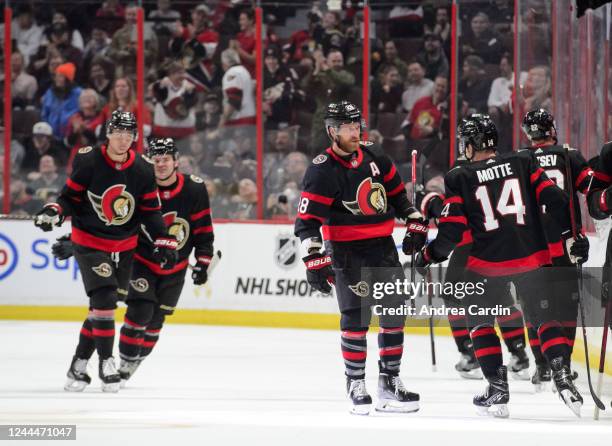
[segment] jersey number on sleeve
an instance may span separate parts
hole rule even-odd
[[[302,197],[300,203],[299,202],[298,212],[301,214],[305,214],[309,204],[309,199],[305,197]]]
[[[520,225],[525,225],[525,208],[522,197],[519,180],[515,178],[505,180],[496,208],[497,212],[502,216],[513,214],[516,216],[516,223]],[[486,231],[491,231],[499,228],[499,222],[495,216],[488,189],[485,185],[481,185],[476,190],[475,194],[476,198],[480,203],[483,211],[484,219],[484,227]]]

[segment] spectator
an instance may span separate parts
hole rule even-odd
[[[153,121],[153,136],[158,137],[170,137],[177,140],[186,137],[195,132],[195,115],[194,106],[196,102],[195,86],[185,78],[185,70],[180,62],[171,62],[167,72],[167,76],[153,84],[153,92],[156,102]]]
[[[233,205],[233,209],[229,213],[230,218],[241,220],[252,219],[256,218],[257,205],[258,197],[256,184],[253,180],[244,178],[239,181],[238,186],[238,193],[230,198]]]
[[[412,6],[408,5],[397,5],[393,7],[389,13],[389,33],[393,38],[406,37],[416,37],[422,35],[423,31],[423,22],[424,10],[422,6],[417,4]]]
[[[213,28],[210,23],[211,9],[205,4],[200,4],[191,11],[191,23],[184,27],[180,26],[177,31],[175,36],[179,42],[175,42],[180,49],[184,43],[189,41],[194,38],[204,46],[206,57],[211,59],[215,53],[219,42],[219,34]]]
[[[323,121],[324,114],[328,103],[346,99],[355,83],[354,75],[344,69],[344,61],[342,53],[338,50],[331,50],[326,59],[320,50],[319,50],[314,52],[315,64],[314,70],[306,75],[303,80],[303,84],[307,94],[315,99],[316,103],[316,109],[312,120],[313,124],[311,130],[311,149],[313,153],[320,151],[327,147],[329,142],[328,136],[322,129],[324,128]]]
[[[263,97],[263,110],[266,115],[265,129],[275,129],[288,126],[293,114],[293,104],[295,93],[295,85],[298,80],[298,74],[292,69],[280,64],[280,56],[275,48],[270,48],[266,49],[264,60],[263,86],[264,90]]]
[[[428,79],[433,80],[438,76],[449,77],[449,62],[442,48],[442,44],[440,36],[438,34],[430,33],[425,33],[424,38],[424,53],[418,54],[417,59],[425,69],[426,73],[425,75]]]
[[[40,99],[48,90],[53,84],[56,69],[65,62],[62,56],[57,50],[47,47],[47,50],[43,58],[32,62],[28,71],[38,80],[38,88],[36,93],[35,102],[40,100]]]
[[[137,36],[136,27],[138,7],[133,4],[125,8],[125,25],[116,31],[112,38],[110,47],[107,54],[109,58],[115,62],[116,66],[115,77],[136,76],[137,44],[136,38]],[[145,66],[154,67],[157,61],[158,43],[155,34],[151,31],[145,28],[144,35],[144,52]]]
[[[28,4],[23,4],[16,7],[15,19],[12,24],[12,39],[16,41],[18,51],[23,55],[26,65],[31,59],[37,52],[41,43],[43,35],[43,29],[35,24],[32,9]]]
[[[77,70],[81,67],[82,59],[82,51],[75,47],[70,42],[70,35],[69,30],[65,24],[61,23],[53,23],[48,31],[48,38],[49,40],[46,46],[48,46],[58,51],[62,56],[65,62],[71,62],[75,66]],[[39,52],[45,51],[45,47],[40,47]]]
[[[67,152],[64,146],[57,140],[53,136],[53,130],[49,124],[41,121],[33,125],[32,136],[25,141],[25,156],[21,168],[26,174],[39,168],[40,158],[44,155],[51,155],[55,160],[57,165],[61,166],[65,166],[67,157]]]
[[[293,151],[288,154],[283,161],[283,169],[285,173],[285,183],[292,182],[300,184],[309,165],[309,161],[307,157],[304,153]]]
[[[425,33],[430,34],[435,34],[439,36],[442,43],[445,49],[448,45],[450,47],[451,28],[450,24],[449,15],[449,10],[445,7],[439,7],[435,9],[435,21],[433,25],[425,24]]]
[[[109,36],[113,36],[115,32],[123,26],[125,14],[125,8],[121,5],[119,0],[106,0],[96,12],[96,17],[98,17],[100,26],[104,29]]]
[[[406,88],[402,95],[402,108],[409,114],[415,102],[420,98],[431,95],[433,91],[433,81],[425,77],[425,70],[422,64],[415,60],[408,65],[408,72]]]
[[[551,73],[549,67],[542,65],[538,65],[531,68],[528,72],[523,91],[524,99],[524,103],[523,110],[525,111],[541,108],[551,110],[552,105],[551,94]]]
[[[84,49],[83,56],[83,69],[85,73],[90,72],[94,60],[106,57],[110,47],[111,41],[106,32],[97,22],[94,22],[91,34],[91,38],[87,43]]]
[[[149,20],[153,22],[153,29],[157,35],[171,36],[178,32],[181,16],[178,11],[171,9],[171,4],[170,0],[157,0],[157,9],[152,11],[149,15]]]
[[[110,96],[112,85],[112,81],[109,76],[110,69],[109,66],[109,61],[100,56],[92,61],[89,72],[89,78],[87,86],[95,91],[100,97],[100,101],[107,102]]]
[[[434,89],[432,95],[424,97],[416,101],[407,120],[406,119],[402,125],[405,134],[409,134],[409,138],[413,140],[417,140],[434,137],[440,131],[443,115],[448,106],[447,102],[448,86],[448,79],[439,75],[434,82]]]
[[[11,181],[10,189],[11,199],[11,213],[16,214],[34,215],[41,207],[44,203],[40,200],[34,199],[27,189],[25,181],[19,179],[15,179]]]
[[[186,67],[186,76],[188,80],[196,86],[196,92],[211,93],[221,88],[222,80],[222,73],[217,64],[215,64],[211,58],[207,56],[205,46],[196,39],[192,39],[184,43],[181,52],[181,58]]]
[[[66,180],[65,174],[58,174],[58,168],[54,158],[49,155],[44,155],[40,158],[38,172],[31,172],[28,176],[28,181],[27,188],[33,197],[40,200],[44,203],[50,202],[56,198],[64,185]]]
[[[401,79],[402,83],[406,80],[408,73],[408,68],[405,62],[398,57],[398,53],[396,45],[393,40],[388,40],[384,46],[384,55],[383,59],[377,68],[376,73],[376,78],[380,80],[382,78],[382,74],[384,70],[387,66],[393,66],[397,68]]]
[[[501,41],[491,28],[491,24],[488,15],[483,12],[477,12],[471,20],[470,25],[470,29],[467,34],[462,40],[462,52],[463,56],[476,55],[480,57],[485,63],[494,64],[498,64],[503,53],[503,49]]]
[[[68,62],[57,67],[55,71],[54,83],[44,95],[42,99],[41,119],[50,124],[56,137],[61,139],[65,136],[68,122],[70,116],[78,111],[78,100],[82,90],[74,84],[76,68],[72,63]]]
[[[25,61],[23,55],[17,51],[11,55],[12,83],[12,99],[14,108],[24,108],[32,105],[38,86],[36,78],[28,74],[24,70],[24,65]]]
[[[463,75],[458,87],[459,91],[463,95],[463,99],[467,104],[469,114],[476,113],[484,113],[488,112],[487,103],[491,86],[490,81],[486,79],[483,62],[481,58],[474,55],[466,57],[463,63]]]
[[[52,24],[62,24],[70,31],[70,36],[69,40],[71,45],[81,51],[85,50],[84,49],[84,41],[82,36],[79,30],[75,29],[70,30],[70,26],[66,16],[63,12],[55,11],[52,18]]]
[[[343,55],[346,50],[346,37],[339,27],[341,18],[339,12],[335,11],[328,11],[323,14],[321,24],[315,28],[313,35],[314,40],[319,47],[323,51],[323,55],[328,55],[331,50],[337,50],[341,51]]]
[[[79,110],[69,118],[65,141],[67,146],[71,148],[68,166],[71,166],[73,158],[76,154],[78,149],[84,146],[94,145],[96,141],[96,136],[95,132],[101,118],[101,106],[99,97],[95,90],[91,89],[84,89],[81,93],[79,99]]]
[[[195,161],[193,157],[189,155],[180,155],[178,161],[178,170],[182,173],[186,175],[193,175],[200,176],[199,170]]]
[[[398,69],[392,65],[387,65],[383,71],[382,76],[382,81],[373,83],[371,94],[371,104],[372,110],[376,113],[395,113],[400,111],[402,103],[402,93],[403,89]]]
[[[212,164],[215,158],[214,154],[211,150],[211,147],[205,142],[205,136],[201,131],[196,133],[192,133],[184,142],[180,142],[181,148],[181,153],[182,153],[191,157],[197,167],[197,170],[201,172],[205,169],[207,164]]]
[[[240,57],[241,64],[247,69],[252,77],[255,78],[255,48],[256,40],[254,22],[254,13],[252,9],[246,9],[240,12],[239,19],[240,32],[237,34],[236,39],[231,39],[229,43],[229,47],[237,51]]]
[[[202,113],[197,118],[196,120],[197,130],[212,131],[218,129],[221,116],[221,105],[218,96],[214,94],[209,94],[204,98],[203,109]]]

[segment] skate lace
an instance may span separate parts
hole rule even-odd
[[[113,358],[109,358],[103,362],[102,370],[104,376],[116,375],[118,373],[114,362]]]
[[[394,388],[395,392],[396,395],[402,392],[406,393],[407,389],[405,388],[403,383],[399,377],[400,376],[393,376],[391,381]]]
[[[353,382],[353,386],[352,391],[355,396],[363,396],[367,395],[367,393],[365,385],[365,380],[356,380]]]

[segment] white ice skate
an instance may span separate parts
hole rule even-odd
[[[508,365],[508,369],[513,379],[523,381],[527,381],[531,380],[529,373],[529,360],[524,350],[520,350],[518,354],[512,354]]]
[[[390,375],[385,373],[380,373],[378,385],[378,401],[376,407],[376,411],[387,412],[409,413],[418,411],[420,407],[419,405],[420,395],[408,391],[405,387],[399,376]]]
[[[116,368],[113,357],[110,357],[101,361],[99,365],[99,376],[102,382],[101,388],[103,392],[111,393],[115,393],[119,391],[121,378]]]
[[[67,380],[64,386],[64,391],[75,392],[82,392],[85,388],[85,387],[91,383],[91,379],[87,371],[88,360],[79,358],[74,356],[67,374]]]
[[[347,394],[350,405],[349,409],[350,413],[357,415],[369,415],[372,403],[372,398],[367,392],[365,384],[365,379],[353,379],[347,378]]]
[[[455,368],[458,372],[462,378],[469,379],[478,380],[483,379],[482,370],[481,372],[480,366],[474,356],[469,354],[461,354],[460,360],[455,366]]]
[[[121,382],[120,387],[125,389],[127,382],[138,368],[142,361],[143,360],[126,360],[122,358],[120,364],[118,372],[121,378]]]

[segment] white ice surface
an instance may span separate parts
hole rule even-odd
[[[62,390],[66,370],[73,352],[80,324],[57,322],[2,322],[0,326],[0,424],[77,424],[77,440],[65,444],[101,445],[120,444],[183,446],[188,445],[232,445],[237,444],[328,445],[393,444],[420,445],[429,444],[505,446],[530,445],[612,446],[612,413],[609,396],[604,399],[608,408],[598,423],[592,420],[593,408],[582,370],[579,384],[586,401],[582,419],[578,419],[550,392],[534,395],[530,383],[511,381],[510,419],[504,420],[477,417],[471,403],[473,395],[484,388],[484,381],[467,381],[459,378],[453,368],[458,356],[451,338],[437,338],[438,372],[431,372],[428,336],[410,336],[406,338],[402,376],[407,387],[421,394],[421,409],[417,414],[395,415],[372,413],[368,418],[348,415],[344,392],[344,378],[337,332],[177,325],[165,326],[156,349],[135,374],[128,387],[115,394],[101,394],[97,377],[97,360],[89,367],[95,382],[81,394],[69,394]],[[369,334],[368,382],[370,393],[376,394],[376,334]]]

